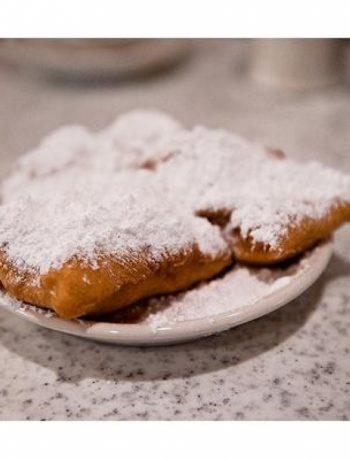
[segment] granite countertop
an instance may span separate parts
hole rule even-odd
[[[265,420],[350,419],[350,248],[349,227],[345,227],[335,235],[335,252],[327,270],[317,283],[298,299],[272,314],[211,338],[177,346],[149,349],[116,347],[90,342],[37,327],[0,310],[0,420],[58,420],[66,419],[101,420]],[[238,41],[201,41],[195,47],[191,59],[171,72],[144,79],[98,84],[51,81],[21,71],[0,59],[0,174],[5,175],[11,161],[22,152],[34,146],[45,133],[64,123],[79,122],[95,129],[105,126],[120,112],[139,106],[156,106],[169,111],[186,122],[227,127],[272,146],[281,147],[293,158],[318,159],[350,173],[350,93],[345,84],[311,93],[278,92],[254,84],[246,75],[245,58],[249,43]]]

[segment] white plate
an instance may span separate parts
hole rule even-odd
[[[278,284],[278,288],[248,304],[234,305],[231,309],[221,313],[191,320],[179,321],[169,325],[156,328],[147,323],[133,324],[128,324],[86,321],[66,321],[37,308],[28,306],[16,307],[13,302],[6,301],[7,297],[2,295],[1,306],[23,319],[47,328],[92,340],[122,345],[149,346],[178,343],[214,334],[223,331],[265,315],[271,312],[293,300],[314,283],[325,269],[330,259],[332,252],[332,242],[328,241],[321,244],[305,255],[298,263],[294,264],[295,269],[292,274],[284,275],[283,269],[279,271],[284,282]],[[254,272],[256,277],[257,268]]]

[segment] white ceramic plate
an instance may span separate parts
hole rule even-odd
[[[292,274],[285,275],[281,269],[280,278],[284,278],[284,282],[277,284],[278,288],[267,294],[262,296],[247,304],[233,305],[231,309],[219,314],[209,315],[196,319],[179,321],[172,324],[160,326],[156,328],[147,323],[131,324],[125,324],[108,322],[78,321],[65,321],[43,310],[28,306],[17,307],[12,303],[6,300],[7,296],[2,296],[0,302],[1,306],[23,319],[44,327],[50,329],[96,341],[100,341],[120,345],[149,346],[178,343],[218,333],[267,314],[286,304],[297,297],[304,291],[313,284],[325,269],[332,254],[332,242],[328,241],[321,244],[305,255],[298,263],[294,264],[295,269]],[[256,268],[254,272],[256,277]]]

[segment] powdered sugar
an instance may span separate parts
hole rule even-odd
[[[128,259],[145,250],[149,257],[159,261],[165,254],[183,251],[196,244],[204,254],[215,255],[226,250],[226,244],[218,228],[212,226],[204,219],[196,217],[183,208],[180,203],[153,181],[153,174],[147,170],[129,171],[125,170],[108,178],[100,174],[90,175],[86,178],[69,174],[61,180],[56,180],[54,189],[51,179],[47,178],[33,185],[26,194],[8,202],[0,208],[0,245],[6,245],[7,256],[18,266],[37,269],[40,275],[52,268],[59,268],[64,262],[77,255],[83,260],[92,263],[100,253],[115,254],[120,258]]]
[[[101,172],[101,174],[110,175],[122,169],[138,167],[148,161],[153,151],[152,146],[158,141],[161,136],[179,131],[181,127],[180,123],[168,115],[159,111],[138,109],[117,118],[111,126],[100,132],[92,133],[82,126],[78,125],[67,126],[59,128],[44,138],[38,147],[20,158],[14,166],[12,175],[3,183],[1,193],[4,201],[10,200],[18,193],[22,193],[23,189],[32,186],[33,180],[49,177],[51,179],[66,175],[68,171],[77,175]]]
[[[148,324],[155,330],[162,327],[168,327],[179,322],[205,318],[209,319],[220,313],[234,312],[238,309],[247,307],[251,305],[290,283],[296,271],[296,266],[292,270],[264,269],[256,270],[237,266],[219,279],[210,281],[184,293],[152,300],[149,304],[143,320],[144,323]]]
[[[295,225],[304,217],[319,218],[324,216],[336,202],[350,202],[350,177],[314,162],[302,164],[291,161],[272,158],[260,147],[222,130],[210,130],[200,127],[191,131],[183,132],[163,138],[160,150],[168,149],[173,154],[168,161],[160,165],[159,172],[165,182],[175,189],[178,196],[186,196],[196,211],[207,210],[227,210],[232,212],[229,229],[239,228],[244,237],[250,235],[256,241],[274,247],[278,246],[279,241],[290,225]]]
[[[6,253],[17,266],[34,268],[40,275],[52,268],[57,268],[76,254],[93,265],[98,253],[105,252],[127,258],[132,254],[146,249],[152,258],[161,258],[163,253],[183,250],[196,244],[203,253],[214,256],[230,249],[224,237],[238,227],[244,236],[250,235],[254,240],[276,248],[289,226],[297,223],[305,216],[318,218],[326,214],[332,205],[340,201],[350,202],[350,177],[315,163],[299,164],[289,160],[273,159],[263,148],[222,130],[211,130],[201,127],[186,131],[170,116],[158,112],[135,111],[125,115],[104,131],[94,134],[79,126],[62,128],[44,139],[39,148],[23,157],[16,166],[14,174],[5,182],[2,193],[4,203],[0,208],[0,246],[6,246]],[[227,228],[221,230],[196,214],[209,210],[227,210],[231,215]],[[140,167],[151,159],[155,170],[147,171]]]
[[[154,173],[144,170],[132,170],[146,160],[150,147],[161,134],[173,132],[180,129],[180,125],[170,117],[159,112],[147,111],[134,111],[118,119],[109,129],[94,136],[85,129],[79,126],[61,128],[43,140],[39,148],[23,157],[18,163],[14,174],[5,183],[2,190],[4,204],[0,209],[0,246],[6,246],[7,255],[18,267],[34,269],[39,275],[58,267],[75,255],[92,264],[100,252],[127,259],[142,251],[147,251],[148,257],[157,260],[169,253],[184,251],[196,245],[203,254],[216,256],[228,248],[219,230],[183,207],[181,201],[157,180]]]
[[[25,303],[13,298],[3,290],[0,289],[0,301],[1,305],[13,311],[28,312],[33,313],[37,313],[47,318],[53,318],[57,316],[53,311],[46,309],[36,307]]]

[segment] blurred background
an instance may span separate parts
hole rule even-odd
[[[96,131],[112,122],[118,114],[135,107],[154,107],[170,112],[188,125],[203,124],[213,127],[224,127],[240,133],[250,139],[260,141],[269,146],[283,148],[289,156],[302,159],[317,159],[350,172],[350,88],[349,84],[350,42],[346,40],[275,39],[265,40],[212,39],[176,40],[115,39],[85,40],[27,40],[0,40],[0,177],[5,174],[14,158],[37,144],[42,136],[62,124],[81,123]]]

